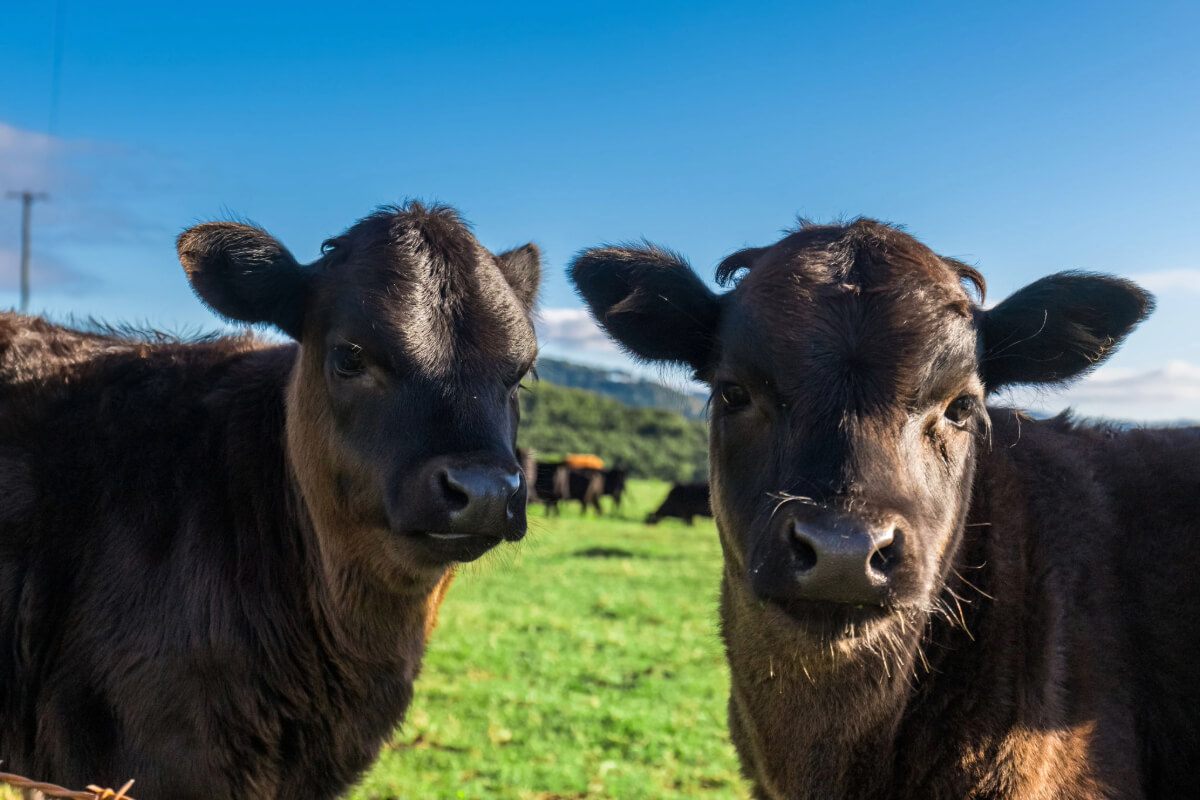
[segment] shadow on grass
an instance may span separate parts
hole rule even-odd
[[[578,558],[646,558],[646,554],[639,554],[622,548],[610,547],[594,547],[574,552],[572,556]]]
[[[681,560],[681,556],[640,553],[616,547],[594,547],[576,551],[570,555],[575,558],[632,559],[666,561],[676,561]]]

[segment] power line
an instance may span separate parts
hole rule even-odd
[[[50,98],[49,120],[47,130],[48,135],[54,136],[56,132],[59,104],[62,64],[62,57],[65,23],[65,10],[66,0],[58,0],[56,4],[53,34]]]
[[[20,261],[20,313],[27,313],[29,304],[30,286],[31,221],[33,201],[49,199],[49,195],[44,192],[35,192],[26,190],[21,192],[11,191],[7,193],[8,198],[19,198],[22,202],[21,256]]]

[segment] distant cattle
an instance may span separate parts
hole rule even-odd
[[[620,509],[627,482],[628,474],[626,470],[618,468],[604,470],[602,494],[609,496],[613,499],[614,511]]]
[[[409,706],[427,638],[455,564],[525,535],[525,486],[515,455],[517,385],[536,355],[530,314],[539,281],[538,253],[531,245],[496,256],[482,247],[450,208],[413,205],[375,212],[323,246],[320,259],[303,267],[268,233],[245,224],[204,223],[180,235],[177,250],[193,287],[202,300],[228,319],[273,325],[299,343],[281,344],[248,336],[192,340],[60,327],[32,317],[0,314],[0,679],[0,756],[6,769],[70,786],[115,785],[134,777],[140,799],[334,798],[368,767]]]
[[[645,523],[656,524],[662,519],[668,517],[679,518],[689,525],[693,525],[695,516],[712,517],[709,485],[706,481],[686,484],[675,484],[657,510],[647,516]]]
[[[568,496],[567,491],[567,477],[569,473],[569,469],[562,461],[546,462],[538,460],[533,463],[533,479],[529,498],[531,502],[539,502],[547,505],[547,513],[558,513],[557,503]]]
[[[590,507],[598,516],[604,513],[599,499],[606,494],[613,497],[615,507],[619,505],[626,485],[626,472],[618,469],[607,470],[591,468],[576,468],[562,461],[546,462],[537,461],[534,467],[535,480],[530,500],[546,504],[548,513],[557,514],[559,501],[578,501],[584,514]]]
[[[772,246],[741,251],[720,264],[718,281],[734,288],[717,296],[677,257],[658,247],[594,249],[579,256],[572,276],[599,323],[637,357],[686,364],[712,387],[710,431],[713,507],[724,553],[720,624],[732,675],[729,718],[733,740],[757,798],[989,798],[993,799],[1195,798],[1200,747],[1200,429],[1121,429],[1058,418],[1038,422],[1014,410],[985,407],[985,397],[1008,385],[1061,385],[1100,364],[1151,309],[1150,297],[1128,281],[1095,274],[1063,273],[1038,280],[989,309],[973,301],[984,281],[973,267],[939,256],[900,230],[867,219],[843,225],[805,225]]]

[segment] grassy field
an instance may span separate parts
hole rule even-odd
[[[557,519],[545,519],[541,507],[531,508],[530,535],[518,548],[508,548],[462,570],[444,604],[406,722],[371,771],[349,797],[358,800],[458,798],[552,800],[575,798],[747,798],[724,725],[728,678],[716,631],[716,599],[720,554],[712,521],[700,520],[693,529],[671,519],[651,528],[638,521],[666,495],[666,484],[634,480],[620,519],[580,517],[576,505]]]
[[[728,676],[716,631],[716,599],[720,554],[712,521],[700,520],[693,529],[670,519],[653,528],[638,522],[666,495],[666,484],[635,480],[622,512],[625,520],[580,518],[576,506],[557,519],[545,519],[539,506],[531,509],[530,535],[515,554],[497,554],[463,571],[446,599],[406,723],[351,798],[512,798],[546,800],[565,798],[746,798],[725,728]]]

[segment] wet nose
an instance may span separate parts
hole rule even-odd
[[[442,508],[448,522],[448,532],[481,535],[492,535],[512,541],[522,538],[525,532],[526,487],[523,475],[518,468],[445,463],[432,470],[430,490],[437,502]]]
[[[447,536],[468,536],[483,541],[520,540],[526,533],[526,480],[514,459],[488,451],[432,457],[415,470],[390,480],[385,509],[390,527],[397,534],[428,534],[443,541]]]
[[[887,596],[890,575],[897,561],[899,532],[893,522],[874,524],[865,521],[841,519],[817,521],[795,521],[792,525],[790,542],[794,559],[794,587],[798,598],[810,600],[850,604],[883,605]]]

